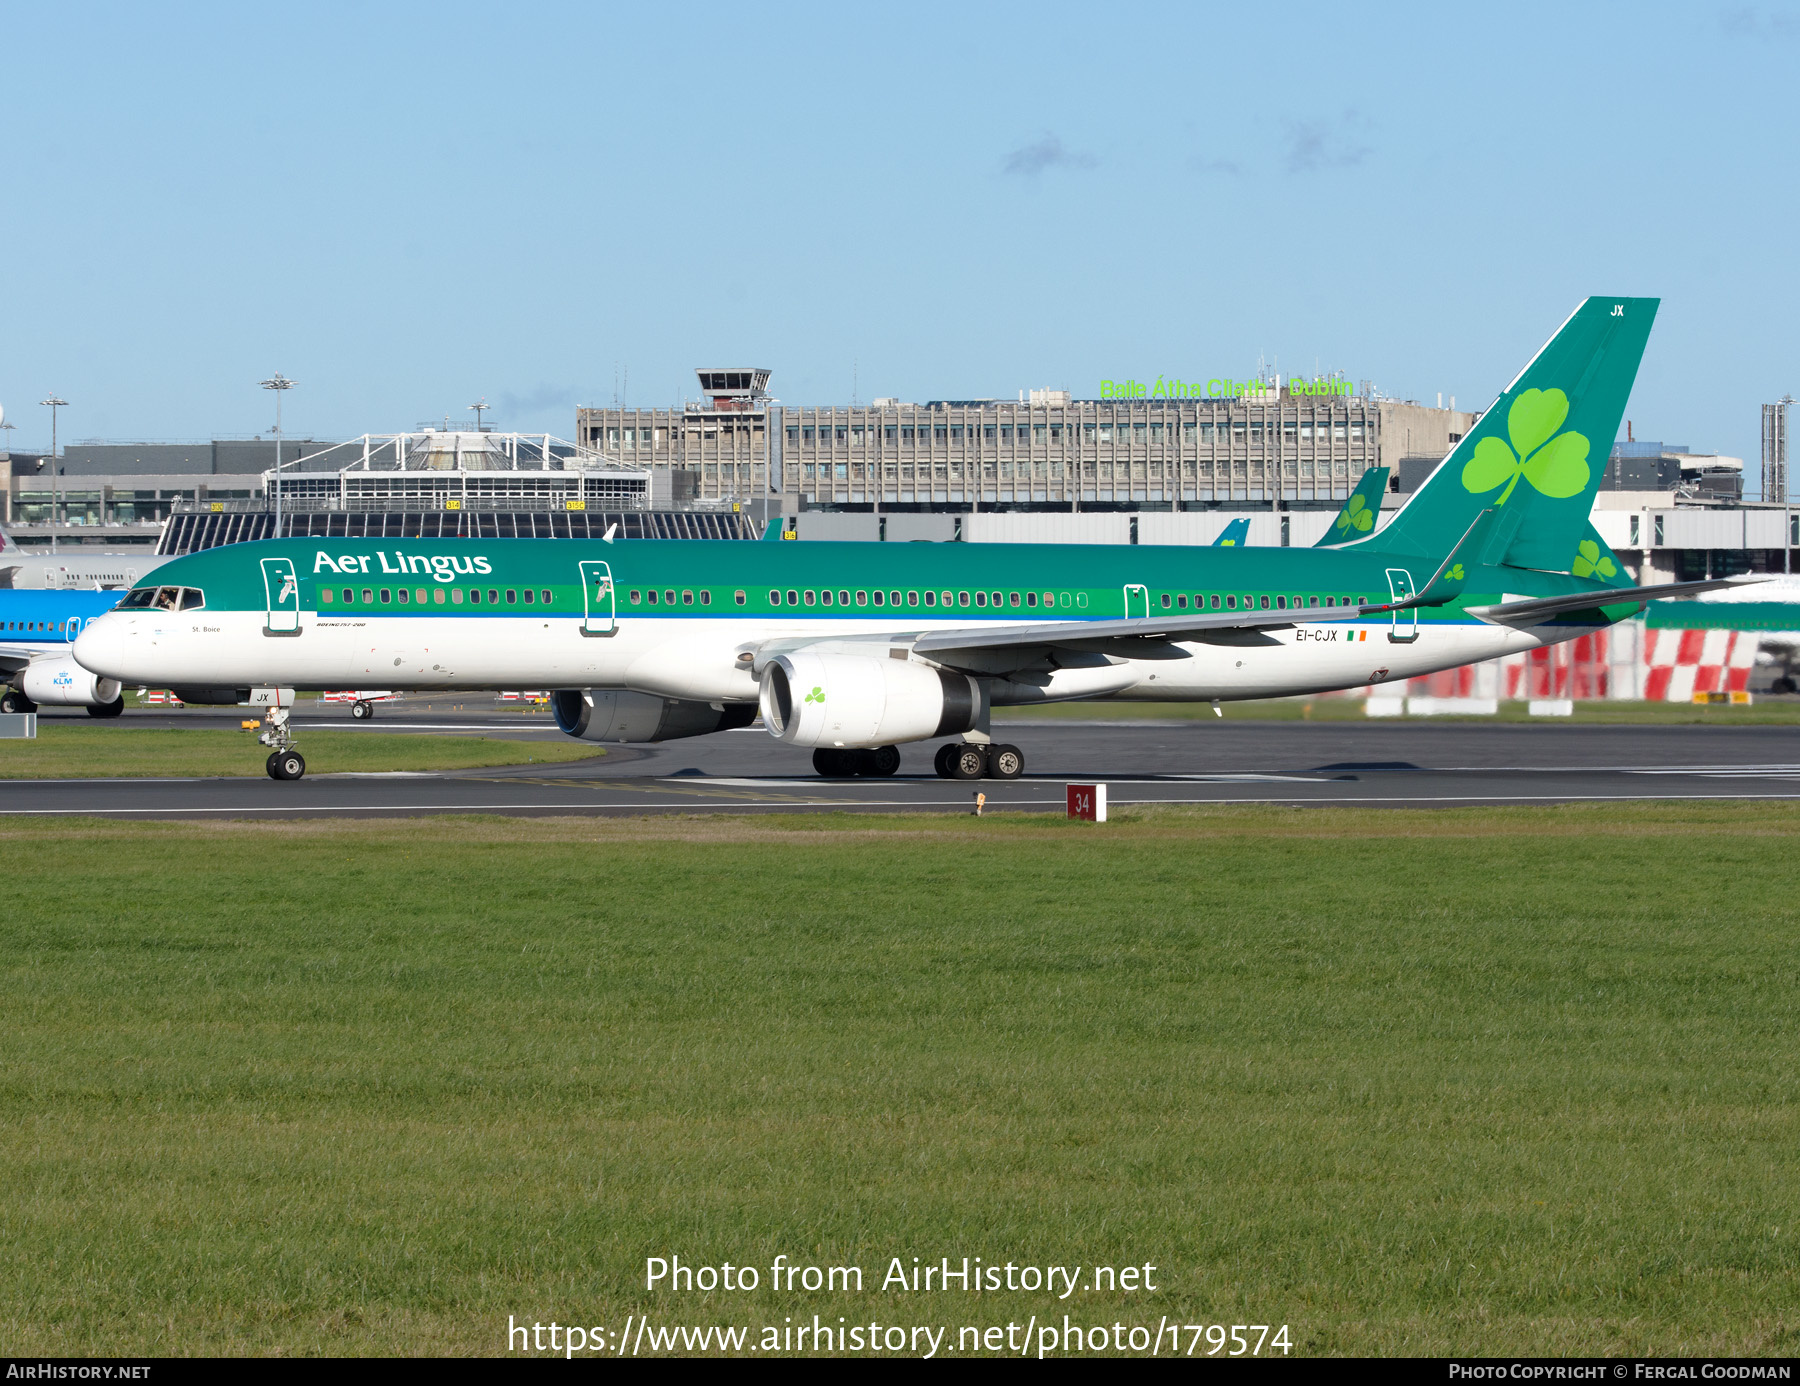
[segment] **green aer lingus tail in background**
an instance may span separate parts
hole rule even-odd
[[[1375,552],[1436,560],[1444,557],[1486,511],[1493,512],[1459,560],[1570,574],[1584,558],[1583,541],[1591,538],[1589,515],[1660,301],[1654,298],[1592,297],[1585,301],[1506,389],[1388,525],[1361,543]],[[1599,576],[1590,560],[1581,576]]]
[[[1386,490],[1390,469],[1385,467],[1372,467],[1366,471],[1323,537],[1313,547],[1334,547],[1370,535],[1379,522],[1381,502]]]

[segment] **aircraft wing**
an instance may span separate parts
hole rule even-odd
[[[1683,597],[1747,584],[1743,578],[1733,578],[1611,589],[1536,599],[1525,599],[1486,606],[1468,608],[1470,614],[1493,623],[1511,623],[1624,603],[1644,603],[1652,600]],[[1768,580],[1752,578],[1751,582]]]
[[[45,652],[43,648],[12,644],[0,643],[0,673],[12,674],[25,667],[32,659]]]
[[[1082,641],[1134,638],[1173,640],[1233,629],[1262,629],[1307,624],[1347,622],[1392,609],[1388,604],[1316,608],[1228,611],[1168,617],[1083,621],[1049,621],[1026,625],[980,626],[928,631],[913,640],[912,647],[918,653],[1028,646],[1065,645]]]

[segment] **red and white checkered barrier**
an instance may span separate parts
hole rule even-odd
[[[146,705],[162,705],[180,707],[186,705],[173,692],[165,690],[141,690],[139,694],[140,703]]]
[[[326,703],[353,703],[359,701],[373,702],[399,700],[400,694],[391,690],[339,690],[322,692],[319,701]]]
[[[1745,692],[1761,641],[1759,633],[1722,630],[1647,629],[1641,622],[1625,622],[1567,642],[1523,653],[1354,691],[1352,697],[1527,700],[1636,700],[1690,702],[1696,694]]]
[[[1761,638],[1757,633],[1717,629],[1699,630],[1658,629],[1645,631],[1646,699],[1686,702],[1698,693],[1745,692]]]

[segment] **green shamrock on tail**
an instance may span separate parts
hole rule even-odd
[[[1335,529],[1346,532],[1352,527],[1361,532],[1368,532],[1372,527],[1375,520],[1364,496],[1359,494],[1352,497],[1335,522]]]
[[[1512,447],[1497,437],[1482,438],[1462,473],[1462,482],[1468,492],[1479,494],[1506,485],[1495,504],[1504,505],[1522,475],[1540,493],[1558,499],[1576,495],[1586,487],[1590,474],[1587,458],[1590,441],[1574,430],[1556,435],[1570,410],[1566,394],[1558,388],[1547,391],[1531,389],[1518,396],[1508,411],[1507,428]]]
[[[1463,581],[1465,577],[1464,566],[1459,563],[1450,568],[1446,576],[1449,580],[1459,582]]]
[[[1578,547],[1578,556],[1572,561],[1571,572],[1575,577],[1588,577],[1592,576],[1611,577],[1619,571],[1611,555],[1602,557],[1599,543],[1591,539],[1581,541]]]
[[[803,699],[807,703],[811,703],[816,702],[821,704],[826,700],[821,686],[815,686],[811,692]]]

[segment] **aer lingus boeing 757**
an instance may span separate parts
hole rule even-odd
[[[1019,776],[1022,755],[988,736],[990,707],[1075,699],[1226,700],[1322,691],[1395,680],[1570,639],[1636,613],[1647,599],[1709,590],[1720,582],[1633,587],[1596,550],[1589,510],[1658,305],[1655,299],[1593,298],[1582,304],[1384,529],[1352,497],[1326,545],[1313,548],[523,540],[289,540],[233,545],[176,559],[82,632],[73,651],[83,667],[106,677],[230,702],[255,684],[321,689],[369,684],[419,689],[550,688],[560,729],[593,741],[656,741],[745,726],[760,712],[771,736],[812,753],[821,774],[893,774],[900,743],[939,738],[938,772],[960,778]],[[296,778],[305,769],[279,708],[265,737],[275,778]]]

